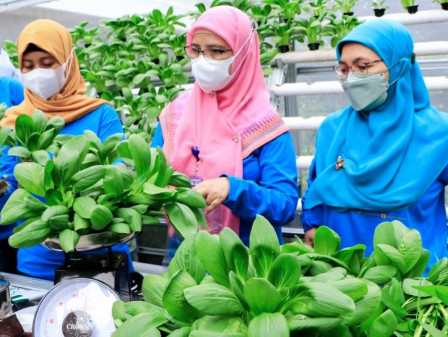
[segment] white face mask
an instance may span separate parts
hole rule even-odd
[[[206,93],[210,93],[218,91],[225,88],[235,75],[250,51],[250,45],[240,64],[237,69],[231,74],[229,74],[229,68],[234,61],[236,57],[243,49],[248,42],[253,40],[252,37],[254,33],[253,29],[249,36],[239,51],[228,59],[216,61],[206,60],[204,56],[202,55],[195,59],[191,60],[192,64],[192,73],[202,90]]]
[[[192,63],[192,73],[195,79],[198,83],[202,90],[206,93],[210,93],[218,91],[226,87],[233,77],[235,72],[231,75],[229,73],[229,68],[234,60],[233,56],[225,60],[217,61],[213,64],[206,60],[204,56],[200,55],[199,57],[191,61]]]
[[[73,54],[73,49],[66,63],[61,66],[57,68],[51,69],[38,68],[31,71],[27,73],[22,73],[22,79],[23,85],[35,94],[46,100],[50,98],[56,94],[60,92],[65,85],[67,78],[65,75],[66,64],[70,61]],[[70,72],[70,67],[67,75],[67,77]]]

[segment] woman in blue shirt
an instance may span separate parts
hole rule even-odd
[[[418,64],[415,60],[413,40],[409,32],[401,23],[385,20],[372,20],[357,27],[338,44],[336,50],[339,64],[334,68],[341,80],[342,85],[352,104],[346,108],[329,115],[318,130],[315,157],[310,169],[309,186],[303,199],[302,223],[305,230],[305,241],[312,245],[316,226],[327,225],[341,235],[342,247],[363,243],[367,246],[366,255],[372,252],[374,229],[380,222],[398,220],[408,227],[420,230],[423,246],[431,253],[429,267],[447,254],[447,223],[444,200],[444,189],[448,182],[448,115],[440,112],[430,104],[429,95]]]
[[[160,123],[152,142],[152,146],[162,146],[167,158],[176,171],[183,172],[189,176],[196,191],[202,194],[207,204],[205,210],[208,231],[217,234],[225,227],[229,227],[239,234],[244,243],[248,245],[250,230],[257,214],[263,215],[273,226],[282,243],[281,227],[294,219],[298,199],[297,172],[294,147],[287,127],[280,116],[270,105],[270,95],[265,83],[260,63],[258,34],[248,15],[233,7],[219,5],[204,12],[188,32],[185,50],[191,61],[195,82],[192,90],[182,95],[165,108],[159,119]]]
[[[68,30],[56,22],[49,20],[36,20],[25,27],[19,37],[17,45],[20,65],[23,77],[23,83],[26,88],[24,102],[18,106],[8,109],[0,125],[14,127],[16,118],[21,114],[31,114],[37,108],[43,111],[48,118],[59,116],[64,119],[65,125],[60,134],[81,135],[86,129],[95,132],[102,142],[109,136],[118,133],[123,133],[122,125],[116,112],[109,103],[103,100],[84,96],[86,86],[79,69],[78,61],[73,49],[71,36]],[[39,278],[53,280],[56,269],[64,263],[65,257],[64,253],[47,249],[40,245],[19,249],[18,258],[18,270],[25,274]],[[10,176],[8,183],[12,186],[1,200],[5,200],[18,186],[13,174],[14,167],[17,162],[17,157],[8,156],[6,149],[0,159],[1,175],[6,174]],[[112,249],[127,253],[132,270],[132,263],[127,245],[122,243]]]

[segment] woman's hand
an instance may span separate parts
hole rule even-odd
[[[219,177],[221,178],[210,179],[202,182],[193,188],[197,192],[201,193],[205,200],[207,205],[204,209],[204,213],[208,214],[213,211],[217,207],[228,198],[230,187],[229,180],[225,177]]]
[[[309,246],[313,248],[314,248],[314,241],[315,233],[317,229],[318,228],[314,227],[305,232],[304,239],[304,243]]]

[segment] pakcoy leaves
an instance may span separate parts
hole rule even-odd
[[[23,189],[18,189],[11,195],[2,209],[1,214],[1,224],[6,225],[14,223],[18,221],[35,217],[42,213],[42,208],[38,208],[34,207],[30,202],[26,202],[26,200],[34,200],[37,205],[40,201],[34,197],[27,191]]]
[[[250,235],[250,254],[258,277],[267,277],[271,264],[280,253],[280,247],[278,239],[272,226],[264,217],[257,216],[254,222]]]
[[[171,316],[184,322],[188,322],[192,323],[199,316],[197,310],[187,302],[184,294],[184,290],[196,286],[196,283],[192,277],[187,273],[181,270],[179,270],[171,279],[167,285],[162,297],[163,306]]]
[[[178,270],[183,270],[189,273],[195,280],[199,284],[203,279],[205,277],[206,271],[199,259],[196,253],[195,242],[195,235],[191,235],[184,239],[184,240],[178,249],[173,259],[169,265],[168,272],[170,276],[174,275]]]
[[[64,250],[73,250],[79,235],[84,235],[99,231],[125,235],[142,230],[142,226],[148,224],[157,224],[165,206],[166,213],[174,227],[182,237],[197,233],[199,223],[205,227],[206,221],[201,208],[206,205],[200,194],[191,190],[191,184],[184,181],[185,175],[175,173],[173,169],[167,162],[161,149],[151,149],[148,143],[140,136],[134,135],[128,140],[122,140],[123,134],[116,134],[108,137],[102,145],[98,136],[88,130],[81,136],[58,135],[64,125],[64,120],[56,118],[49,121],[42,112],[37,111],[31,116],[24,115],[17,119],[19,124],[12,133],[8,128],[1,129],[3,144],[11,145],[10,154],[20,156],[19,160],[27,159],[15,167],[15,175],[22,189],[16,190],[3,210],[2,223],[42,217],[40,236],[29,239],[22,234],[13,238],[14,246],[22,246],[45,239],[47,235],[60,236]],[[49,217],[43,215],[47,206],[31,196],[32,194],[43,197],[50,207],[66,207],[69,211]],[[178,192],[174,187],[166,188],[170,180],[183,187]],[[132,169],[121,163],[109,165],[120,156]],[[179,202],[174,201],[180,191]]]
[[[45,192],[46,190],[44,180],[45,176],[44,171],[45,171],[45,167],[39,164],[32,162],[23,162],[17,164],[14,169],[14,174],[19,184],[24,188],[30,192],[38,196],[45,196]]]
[[[334,253],[340,249],[341,240],[338,234],[329,228],[324,226],[319,226],[316,231],[314,242],[314,252],[320,254],[330,255]]]
[[[281,337],[287,337],[290,335],[289,332],[288,324],[285,317],[280,313],[264,313],[251,320],[249,326],[248,337],[272,336]]]
[[[201,231],[196,235],[195,247],[199,260],[207,271],[219,284],[229,287],[228,269],[223,251],[221,245],[220,245],[218,236],[209,233],[205,231]]]
[[[212,315],[235,316],[242,313],[243,307],[238,299],[232,291],[222,285],[210,283],[206,283],[188,288],[184,290],[185,297],[192,306],[204,315]]]

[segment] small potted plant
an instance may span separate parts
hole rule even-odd
[[[346,16],[340,17],[333,13],[330,13],[327,18],[329,22],[323,27],[322,36],[328,36],[331,38],[330,43],[332,48],[336,47],[337,43],[349,33],[350,31],[361,23],[355,16]]]
[[[384,0],[374,0],[372,3],[373,10],[376,17],[382,17],[387,9],[391,8],[385,4],[387,2]]]
[[[299,38],[297,37],[293,38],[296,32],[296,27],[291,24],[291,21],[285,22],[284,23],[282,19],[273,21],[271,26],[272,42],[277,46],[278,50],[282,53],[287,52],[291,50],[291,45],[293,40]]]
[[[440,3],[442,9],[444,10],[448,10],[448,0],[433,0],[434,3]]]
[[[317,18],[312,17],[308,19],[302,18],[296,21],[298,29],[303,35],[304,39],[307,41],[309,50],[317,50],[322,45],[323,47],[324,43],[321,37],[322,37],[323,28],[321,27],[323,26],[322,22],[321,17]]]
[[[335,0],[335,3],[333,7],[333,10],[337,11],[340,10],[344,15],[351,16],[354,14],[353,8],[357,0]]]
[[[411,14],[415,14],[418,10],[418,5],[415,5],[415,0],[401,0],[401,3],[404,9],[407,9],[408,13]]]
[[[324,0],[314,0],[316,1],[311,1],[307,3],[307,7],[304,8],[304,11],[309,12],[316,18],[319,18],[322,14],[326,12],[328,5],[328,1]]]

